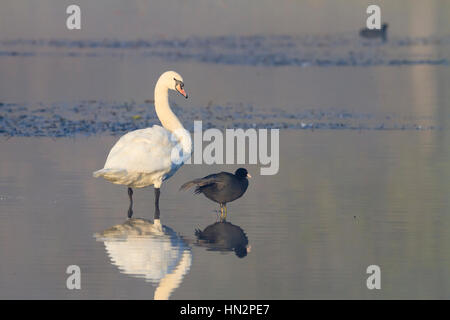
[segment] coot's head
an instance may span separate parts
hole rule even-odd
[[[387,29],[388,25],[387,23],[383,23],[382,26],[382,30],[385,31]]]
[[[251,178],[251,176],[245,168],[240,168],[236,170],[235,175],[239,178]]]

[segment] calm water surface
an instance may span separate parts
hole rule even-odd
[[[18,0],[1,6],[0,19],[0,298],[125,299],[290,299],[313,298],[339,299],[450,298],[450,157],[449,52],[448,3],[441,1],[382,1],[385,19],[391,24],[388,43],[365,43],[356,34],[364,22],[365,1],[354,1],[347,5],[328,1],[280,2],[278,13],[268,1],[238,6],[219,3],[206,6],[200,1],[180,6],[178,1],[162,2],[151,7],[136,0],[129,5],[99,6],[83,13],[89,23],[77,34],[53,26],[64,21],[52,18],[65,11],[49,0],[35,8]],[[92,178],[92,172],[102,167],[109,149],[123,132],[157,123],[153,108],[153,87],[158,75],[169,68],[183,75],[190,100],[172,96],[171,103],[188,129],[196,118],[220,129],[248,126],[280,129],[280,171],[274,176],[260,176],[258,165],[246,165],[253,177],[244,197],[228,205],[228,225],[217,225],[217,206],[204,197],[178,191],[181,183],[221,170],[234,171],[238,165],[186,165],[161,187],[161,229],[153,225],[153,188],[135,190],[135,220],[127,221],[128,198],[126,188]],[[382,274],[382,290],[367,290],[366,266],[379,264]],[[81,269],[81,290],[66,289],[66,267],[77,264]],[[205,229],[219,233],[218,244],[197,241],[196,232]],[[97,130],[99,121],[106,124],[103,130]],[[229,247],[250,248],[243,252]]]
[[[209,250],[196,244],[194,232],[216,222],[216,206],[205,198],[178,191],[178,187],[189,179],[222,169],[218,166],[187,165],[163,186],[161,201],[163,225],[171,228],[174,233],[156,244],[150,240],[123,240],[120,248],[106,249],[105,244],[93,235],[125,222],[128,199],[125,188],[91,178],[91,171],[101,165],[104,157],[115,138],[95,137],[74,139],[14,138],[2,142],[2,155],[0,189],[1,222],[0,227],[2,260],[0,281],[2,298],[125,298],[152,299],[158,286],[157,280],[166,269],[177,270],[184,253],[189,258],[191,266],[184,266],[178,288],[173,290],[171,298],[268,298],[445,298],[449,296],[450,245],[448,209],[449,154],[438,141],[446,141],[444,132],[411,132],[285,131],[281,133],[280,170],[276,176],[255,176],[245,197],[229,205],[229,222],[244,229],[252,251],[240,259],[234,252]],[[135,217],[153,219],[153,193],[151,189],[142,189],[135,192]],[[370,263],[382,267],[382,291],[372,292],[365,287],[365,269]],[[72,264],[80,265],[82,272],[82,290],[74,292],[65,289],[66,267]],[[258,173],[258,166],[249,166],[251,172]],[[171,252],[174,258],[162,256]]]

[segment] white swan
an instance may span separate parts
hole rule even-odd
[[[154,93],[155,97],[155,108],[157,115],[163,126],[155,125],[149,128],[132,131],[122,136],[112,148],[107,158],[104,168],[93,173],[93,177],[102,177],[113,183],[128,186],[128,193],[130,200],[130,204],[127,217],[132,217],[132,200],[133,188],[141,188],[153,185],[155,192],[155,220],[160,218],[159,204],[160,188],[163,181],[171,177],[191,154],[192,144],[190,135],[170,108],[168,100],[168,90],[176,90],[187,99],[182,76],[173,71],[167,71],[161,75],[156,84]]]

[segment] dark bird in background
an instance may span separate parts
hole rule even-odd
[[[388,25],[389,24],[386,23],[382,24],[381,29],[370,29],[366,28],[361,30],[360,32],[360,36],[364,38],[371,39],[383,38],[381,39],[384,41],[388,40],[387,39],[387,31]]]
[[[247,236],[242,228],[225,221],[217,222],[207,227],[202,231],[198,229],[194,232],[198,241],[197,245],[209,248],[208,250],[219,251],[234,251],[239,258],[245,257],[251,249]]]
[[[244,168],[240,168],[233,174],[226,172],[221,172],[216,174],[212,174],[205,177],[193,180],[181,185],[180,190],[186,190],[191,187],[196,186],[194,193],[197,194],[202,193],[209,199],[220,204],[221,219],[226,219],[227,211],[226,204],[239,198],[244,194],[248,186],[248,180],[246,179],[252,177]]]

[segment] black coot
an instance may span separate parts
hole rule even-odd
[[[360,36],[364,38],[372,39],[381,38],[385,41],[387,40],[387,30],[388,24],[384,23],[383,25],[382,23],[381,29],[370,29],[366,28],[361,30],[360,32]]]
[[[233,201],[241,197],[246,191],[248,186],[248,182],[247,178],[251,177],[245,168],[240,168],[233,174],[226,172],[221,172],[216,174],[212,174],[205,177],[193,180],[181,185],[180,190],[185,190],[196,185],[195,194],[203,193],[207,198],[220,204],[221,216],[222,219],[226,219],[227,212],[226,203]]]

